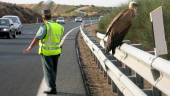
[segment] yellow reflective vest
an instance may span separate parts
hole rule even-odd
[[[56,55],[61,54],[62,51],[60,47],[59,48],[59,44],[62,38],[64,31],[64,27],[61,25],[55,22],[48,22],[45,24],[47,33],[46,33],[45,37],[41,40],[39,42],[39,54],[41,54],[47,56]]]

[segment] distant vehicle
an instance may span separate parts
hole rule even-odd
[[[82,17],[76,17],[75,20],[75,22],[82,22],[83,21]]]
[[[13,21],[10,19],[4,18],[0,18],[0,36],[2,36],[6,35],[8,39],[9,37],[9,39],[12,38],[16,38],[16,31],[14,27]]]
[[[65,22],[64,17],[58,17],[56,21],[56,22],[64,24]]]
[[[105,16],[100,16],[98,20],[98,21],[102,21],[100,20]]]
[[[21,22],[19,17],[18,16],[10,15],[6,15],[1,18],[8,18],[12,20],[14,24],[15,29],[17,33],[17,34],[21,34],[22,28],[23,26]]]

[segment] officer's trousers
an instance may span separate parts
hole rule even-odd
[[[51,89],[55,89],[56,88],[56,84],[57,70],[58,60],[60,56],[60,53],[59,55],[47,56],[41,55],[43,70],[43,71],[45,79],[46,82],[48,87]]]

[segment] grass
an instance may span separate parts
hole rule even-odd
[[[135,19],[134,18],[133,24],[129,31],[125,39],[129,39],[130,40],[134,43],[141,43],[145,49],[146,50],[153,50],[154,46],[154,42],[152,29],[152,25],[150,21],[150,15],[149,15],[151,11],[158,7],[162,5],[163,6],[164,22],[165,31],[167,44],[168,45],[168,49],[170,49],[170,38],[167,37],[170,37],[170,32],[169,34],[170,28],[170,11],[167,10],[170,10],[170,5],[169,0],[136,0],[136,3],[137,1],[139,5],[138,8],[138,14]],[[126,4],[124,5],[119,6],[121,7],[115,8],[113,9],[111,14],[106,15],[101,21],[102,22],[99,22],[97,31],[104,32],[105,32],[108,25],[114,17],[118,13],[122,10],[128,7],[128,5]],[[166,57],[166,59],[170,58],[170,54],[169,53]],[[169,51],[170,53],[170,50],[168,50]]]

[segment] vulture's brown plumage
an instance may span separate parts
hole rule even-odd
[[[107,53],[112,50],[112,54],[116,53],[115,52],[115,48],[120,45],[122,44],[122,40],[123,40],[128,31],[131,26],[132,20],[135,15],[135,13],[133,9],[127,9],[123,11],[118,14],[113,20],[110,24],[108,28],[107,29],[106,36],[108,36],[108,38],[106,44],[106,51],[105,49],[106,53]]]

